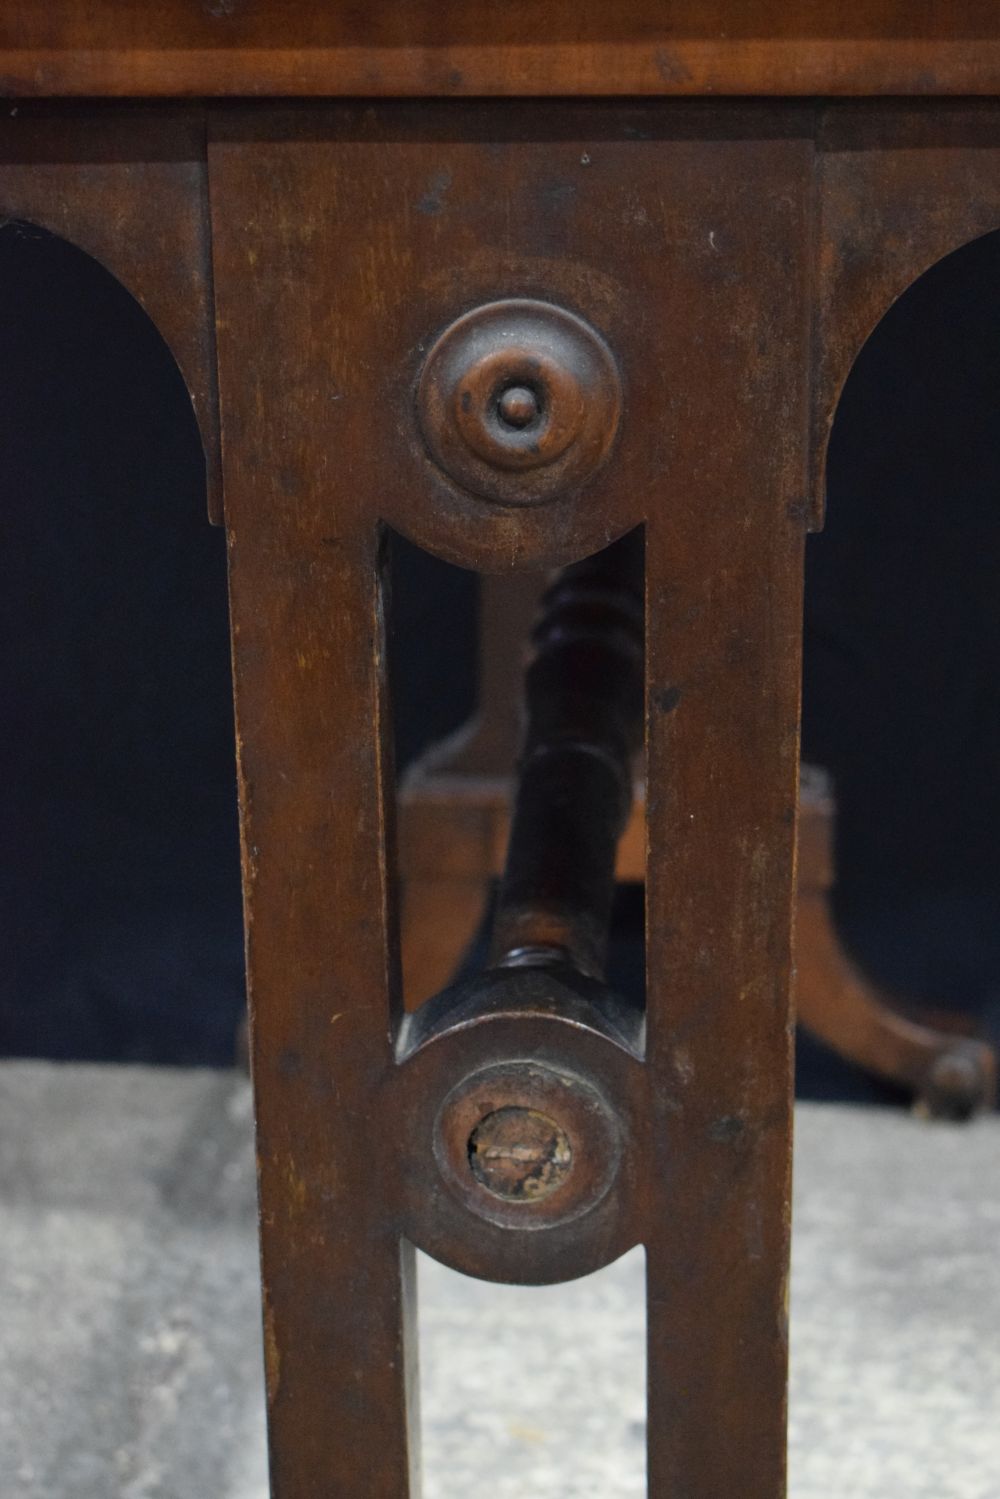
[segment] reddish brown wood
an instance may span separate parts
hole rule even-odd
[[[254,1077],[257,1114],[267,1382],[273,1493],[280,1498],[361,1490],[379,1499],[406,1495],[416,1455],[412,1355],[412,1259],[389,1201],[382,1087],[392,1060],[395,960],[383,825],[381,630],[375,534],[338,514],[334,537],[324,511],[327,492],[308,467],[312,442],[275,446],[275,427],[253,417],[253,383],[241,378],[226,392],[227,480],[238,499],[231,523],[231,575]],[[223,375],[232,370],[233,338],[243,320],[223,289],[220,304],[230,329],[220,341]],[[302,484],[292,499],[271,484],[273,461]],[[228,235],[223,237],[221,285],[238,293],[226,270]],[[230,170],[219,179],[232,192]]]
[[[521,659],[543,584],[515,589],[499,580],[488,580],[482,603],[483,675],[492,689],[470,742],[479,749],[473,758],[461,738],[433,747],[407,777],[400,794],[400,871],[403,889],[403,967],[406,1004],[411,1009],[449,983],[484,918],[490,882],[502,874],[508,838],[512,790],[509,771],[515,756],[516,697],[522,692],[508,665]],[[976,1037],[971,1017],[946,1012],[931,1014],[903,997],[882,992],[848,957],[839,939],[831,907],[835,805],[824,776],[810,768],[801,789],[796,898],[796,1019],[848,1060],[912,1093],[919,1111],[961,1118],[995,1104],[997,1063],[993,1048]],[[639,781],[631,816],[617,848],[617,880],[636,883],[645,882],[645,784]]]
[[[801,557],[809,499],[810,389],[815,477],[838,386],[874,318],[928,261],[1000,220],[995,108],[970,105],[805,106],[718,101],[716,94],[995,92],[1000,84],[1000,17],[983,0],[851,0],[833,9],[814,0],[581,3],[331,6],[12,0],[0,18],[0,71],[9,94],[706,94],[692,103],[447,104],[210,107],[208,161],[196,112],[7,116],[0,131],[2,210],[63,232],[115,269],[157,320],[186,372],[213,453],[212,276],[219,343],[258,1137],[272,1479],[275,1499],[415,1494],[412,1244],[484,1277],[542,1283],[588,1272],[641,1240],[648,1249],[650,1492],[657,1499],[782,1499],[784,1483],[790,1093],[789,928],[795,842]],[[402,1009],[385,684],[381,528],[386,521],[441,557],[501,577],[576,562],[643,523],[647,540],[648,996],[646,1027],[575,969],[494,971],[408,1017]],[[506,297],[549,302],[596,329],[621,375],[621,403],[592,473],[501,505],[460,484],[416,412],[421,373],[435,340],[469,310]],[[512,1166],[509,1108],[543,1191],[535,1202]],[[518,377],[509,425],[532,421],[531,386]]]
[[[636,529],[595,556],[558,572],[545,592],[532,636],[533,654],[524,676],[525,728],[519,756],[507,852],[496,904],[491,943],[492,962],[504,966],[570,964],[577,972],[596,978],[604,977],[618,846],[629,820],[633,795],[634,765],[643,741],[644,677],[644,562],[641,530]]]
[[[804,789],[800,802],[800,828],[796,909],[796,1018],[799,1023],[853,1063],[912,1093],[920,1111],[957,1118],[995,1105],[997,1062],[994,1049],[977,1037],[968,1017],[934,1012],[882,991],[846,956],[831,913],[830,894],[834,879],[831,848],[835,816],[830,796]],[[400,810],[400,868],[403,885],[403,973],[407,1007],[412,1009],[452,981],[460,961],[482,923],[491,879],[501,875],[508,832],[511,789],[508,779],[437,771],[411,781],[404,790]],[[645,879],[645,788],[640,784],[633,813],[618,850],[617,879],[640,884]]]
[[[444,766],[460,775],[482,773],[492,777],[506,777],[520,745],[523,728],[523,676],[528,658],[528,641],[546,576],[521,571],[504,576],[483,576],[479,580],[477,706],[471,721],[447,741],[432,747],[407,774],[406,781],[419,781]]]
[[[458,878],[442,876],[434,869],[420,873],[412,867],[408,873],[401,873],[402,951],[402,979],[406,1008],[413,1010],[453,981],[464,955],[471,946],[485,915],[490,888],[490,879],[469,874]],[[458,836],[462,837],[467,831],[463,826]],[[408,837],[414,837],[411,826]]]
[[[257,1086],[275,1493],[284,1499],[357,1486],[357,1450],[373,1420],[384,1435],[366,1493],[406,1491],[404,1313],[394,1255],[400,1229],[439,1257],[480,1275],[541,1281],[582,1273],[643,1238],[650,1263],[651,1494],[778,1496],[783,1486],[789,1115],[788,932],[795,796],[811,143],[794,113],[759,140],[759,117],[742,107],[720,111],[706,137],[698,113],[541,109],[517,119],[475,111],[235,115],[217,125],[210,145]],[[387,868],[393,841],[379,829],[391,801],[380,751],[364,729],[383,722],[376,552],[380,516],[451,559],[490,568],[565,563],[643,519],[648,536],[650,756],[653,764],[649,1030],[644,1063],[572,985],[551,1012],[528,971],[479,986],[469,1003],[493,1005],[488,1023],[399,1033],[399,1064],[391,1056],[400,996]],[[587,489],[512,513],[456,489],[427,455],[416,426],[412,395],[424,352],[461,309],[508,295],[544,296],[592,322],[619,360],[627,401],[614,456]],[[488,1221],[442,1187],[430,1148],[441,1099],[469,1073],[527,1049],[542,1064],[573,1068],[610,1097],[623,1155],[591,1212],[531,1234]]]
[[[478,701],[472,720],[447,741],[431,747],[407,773],[399,789],[400,809],[398,870],[401,886],[403,990],[406,1007],[412,1010],[450,982],[484,915],[492,878],[502,874],[509,828],[510,773],[521,738],[521,700],[528,639],[543,581],[529,572],[480,579]]]
[[[622,402],[621,380],[613,354],[593,327],[567,310],[538,299],[505,298],[467,312],[444,330],[426,356],[416,396],[419,426],[429,452],[452,481],[479,497],[513,505],[536,505],[569,488],[578,489],[607,461],[619,428]]]
[[[672,325],[665,350],[676,418],[665,423],[670,445],[658,502],[648,518],[647,943],[650,1094],[649,1316],[650,1494],[784,1494],[788,1243],[790,1206],[790,919],[798,762],[799,658],[806,404],[803,381],[807,344],[810,140],[709,148],[696,167],[677,152],[671,197],[695,180],[695,221],[670,258]]]
[[[0,18],[0,79],[6,94],[175,95],[680,95],[993,94],[1000,91],[1000,18],[992,0],[727,0],[548,0],[509,0],[501,7],[483,0],[374,0],[363,6],[311,0],[64,0],[7,0]]]

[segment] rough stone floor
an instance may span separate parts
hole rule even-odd
[[[266,1499],[249,1087],[235,1074],[11,1063],[0,1065],[0,1493],[7,1499]],[[791,1499],[997,1499],[1000,1494],[1000,1118],[965,1127],[925,1124],[896,1113],[804,1104],[798,1110],[792,1328]],[[467,1281],[426,1260],[421,1262],[425,1499],[622,1499],[643,1494],[642,1261],[638,1250],[592,1279],[555,1289],[492,1288]]]

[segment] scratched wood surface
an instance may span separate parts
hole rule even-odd
[[[784,1489],[790,1065],[790,918],[795,840],[801,564],[804,530],[816,516],[816,467],[840,380],[877,314],[929,261],[1000,221],[997,111],[991,106],[808,106],[725,103],[472,105],[223,106],[146,133],[141,116],[72,111],[57,128],[8,114],[0,134],[2,212],[38,220],[98,255],[134,290],[176,350],[206,429],[212,426],[211,286],[217,322],[258,1132],[272,1469],[275,1499],[342,1493],[393,1499],[417,1491],[411,1243],[478,1275],[542,1282],[585,1272],[641,1240],[648,1249],[651,1495],[780,1499]],[[649,988],[646,1044],[632,1052],[593,1032],[566,1042],[612,1098],[624,1137],[621,1172],[598,1213],[521,1238],[468,1222],[434,1176],[429,1118],[456,1076],[550,1040],[543,1019],[475,1027],[408,1055],[400,984],[382,582],[384,521],[443,558],[501,576],[576,561],[640,523],[646,527]],[[439,66],[483,12],[286,10],[286,28],[311,15],[310,50],[269,73],[275,11],[42,7],[21,2],[3,12],[0,52],[11,92],[272,89],[444,90]],[[580,488],[519,510],[481,500],[443,475],[416,427],[413,392],[426,352],[445,326],[478,303],[516,295],[557,301],[598,330],[621,368],[622,419],[605,466]],[[759,49],[732,22],[748,90],[840,75],[775,69],[806,36],[818,56],[850,39],[850,88],[979,86],[986,73],[934,73],[929,56],[988,65],[998,36],[991,8],[884,5],[825,16],[815,5],[745,10],[765,28]],[[450,88],[580,90],[604,61],[610,88],[647,86],[615,63],[623,18],[585,7],[564,67],[532,73],[503,30],[524,11],[502,14],[490,71],[456,74]],[[670,11],[671,44],[694,46],[717,7]],[[379,43],[378,65],[348,46],[353,72],[328,72],[346,35]],[[232,26],[228,48],[214,47],[215,23]],[[646,5],[623,20],[662,20]]]
[[[383,0],[365,5],[300,0],[6,0],[0,15],[0,93],[11,95],[502,95],[993,94],[1000,90],[1000,11],[989,0],[711,0],[549,0],[542,6],[535,0]]]
[[[400,1193],[409,1237],[484,1274],[545,1279],[584,1271],[642,1238],[650,1256],[651,1494],[737,1492],[772,1499],[783,1490],[790,1081],[788,993],[792,856],[796,799],[800,577],[805,520],[807,301],[811,144],[795,114],[763,133],[753,111],[726,110],[705,133],[695,117],[542,107],[528,119],[466,111],[237,115],[219,121],[209,148],[217,295],[261,1177],[274,1483],[280,1499],[351,1490],[365,1430],[381,1432],[367,1465],[367,1494],[396,1499],[408,1484],[406,1288],[399,1269]],[[452,1251],[441,1223],[454,1224],[418,1134],[385,1127],[389,1118],[415,1118],[461,1071],[494,1058],[489,1037],[394,1068],[392,1039],[401,1017],[385,723],[378,533],[384,517],[425,544],[467,565],[497,569],[565,562],[644,519],[649,552],[650,998],[646,1063],[590,1054],[637,1133],[613,1218],[528,1236],[517,1271],[488,1225]],[[430,462],[412,420],[412,384],[430,338],[459,311],[499,295],[535,293],[567,304],[599,328],[620,361],[628,401],[615,456],[585,491],[515,515],[454,491]]]

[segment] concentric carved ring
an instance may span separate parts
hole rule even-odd
[[[615,360],[603,339],[582,318],[552,304],[533,300],[507,300],[490,303],[464,315],[443,332],[429,352],[420,379],[417,398],[419,421],[430,455],[456,483],[481,498],[508,505],[533,506],[587,480],[607,459],[621,416],[621,383]]]
[[[528,1061],[494,1064],[472,1074],[450,1091],[439,1112],[434,1133],[434,1153],[442,1175],[466,1207],[480,1217],[505,1228],[542,1229],[578,1218],[603,1200],[616,1175],[620,1154],[620,1132],[611,1111],[593,1086],[575,1074]]]

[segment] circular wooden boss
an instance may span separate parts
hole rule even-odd
[[[615,1119],[598,1091],[582,1077],[537,1062],[509,1062],[490,1065],[461,1080],[444,1099],[434,1129],[434,1154],[442,1174],[464,1206],[477,1216],[504,1228],[542,1229],[571,1221],[592,1209],[605,1197],[617,1173],[620,1156],[620,1135]]]
[[[442,333],[428,353],[419,381],[417,403],[420,426],[431,457],[456,484],[483,499],[506,505],[534,506],[586,481],[604,462],[615,438],[621,414],[621,382],[614,358],[601,336],[580,317],[555,305],[536,300],[510,299],[487,304],[463,315]]]

